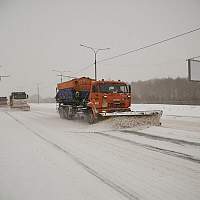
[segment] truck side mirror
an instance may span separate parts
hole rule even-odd
[[[27,100],[29,98],[28,94],[27,96],[26,94]]]

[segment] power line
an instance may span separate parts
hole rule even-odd
[[[57,76],[60,76],[61,80],[60,82],[62,83],[63,81],[63,77],[71,77],[63,74],[66,72],[72,72],[68,70],[66,70],[68,71],[64,70],[60,71],[62,70],[57,70],[53,69],[52,71],[59,73]]]
[[[144,46],[133,50],[128,51],[124,53],[119,54],[108,58],[103,59],[98,61],[97,63],[99,63],[114,59],[120,57],[124,56],[128,54],[140,51],[145,49],[148,48],[158,45],[162,43],[167,42],[174,39],[181,37],[185,35],[190,34],[192,33],[200,30],[200,27],[197,28],[183,33],[182,33],[168,38],[154,43],[147,45]],[[83,71],[84,71],[93,65],[94,63],[91,64],[83,68],[74,74],[78,74]],[[197,58],[196,56],[195,58]]]
[[[78,74],[86,70],[92,66],[93,64],[94,66],[94,63],[90,63],[92,64],[88,65],[85,67],[74,73],[72,74],[74,75]]]
[[[200,56],[196,56],[188,59],[186,60],[192,60],[200,57]]]
[[[94,55],[94,66],[95,70],[94,75],[95,80],[97,80],[97,53],[101,51],[109,50],[111,48],[99,48],[97,49],[90,46],[85,45],[81,44],[79,45],[86,48],[87,48],[93,51]]]
[[[73,78],[73,79],[78,77],[66,75],[62,75],[62,77]],[[58,76],[60,76],[59,74]]]
[[[181,37],[185,35],[190,34],[192,33],[200,30],[200,27],[197,28],[183,33],[182,33],[168,38],[154,43],[147,45],[144,46],[133,50],[128,51],[124,53],[119,54],[111,57],[100,60],[97,62],[99,63],[114,59],[119,57],[124,56],[128,54],[140,51],[145,49],[148,48],[152,47],[165,42]]]

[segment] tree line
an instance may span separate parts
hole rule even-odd
[[[131,83],[132,87],[132,98],[134,103],[149,103],[168,104],[183,104],[196,105],[200,105],[200,82],[193,82],[189,81],[185,78],[178,78],[174,79],[170,78],[164,78],[162,79],[153,79],[145,81],[141,81],[133,82]]]

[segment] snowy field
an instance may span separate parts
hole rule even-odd
[[[118,129],[112,128],[106,120],[93,125],[89,125],[83,121],[71,121],[60,119],[55,109],[55,104],[32,104],[30,112],[9,110],[9,108],[0,108],[0,200],[127,200],[156,200],[160,199],[169,200],[200,200],[200,106],[146,105],[133,105],[133,110],[161,109],[164,111],[161,127],[146,127],[140,128]]]

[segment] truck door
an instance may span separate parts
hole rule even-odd
[[[91,90],[90,96],[90,100],[97,109],[99,109],[101,107],[100,103],[99,88],[98,84],[93,84]]]

